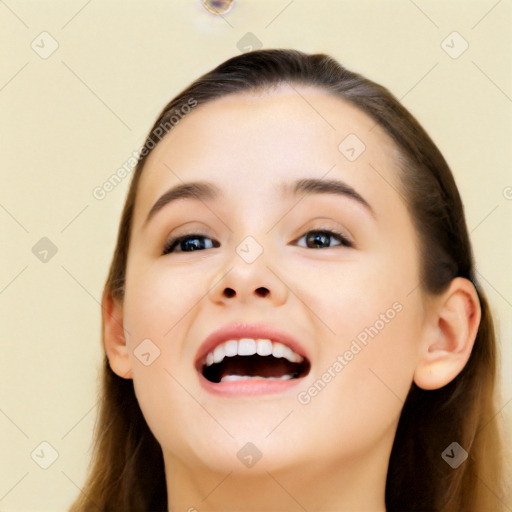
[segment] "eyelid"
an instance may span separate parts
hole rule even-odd
[[[300,235],[292,240],[292,242],[296,242],[312,232],[327,233],[338,237],[340,241],[340,244],[329,248],[339,247],[356,248],[354,241],[352,236],[348,235],[337,228],[323,225],[323,226],[306,228],[302,229]],[[162,251],[162,255],[166,255],[171,253],[171,250],[176,243],[188,238],[206,238],[215,242],[216,240],[211,236],[202,231],[192,229],[184,233],[170,237],[166,240]],[[180,252],[202,252],[200,251],[177,251]],[[219,247],[211,247],[215,249]]]
[[[340,224],[340,223],[322,216],[311,220],[311,221],[306,223],[298,230],[300,234],[298,238],[311,231],[329,231],[345,240],[352,247],[356,248],[355,238],[349,230]]]
[[[198,229],[192,229],[178,235],[169,236],[164,243],[163,252],[164,256],[170,249],[174,243],[179,241],[182,239],[189,237],[200,237],[209,238],[214,241],[214,238],[205,232]]]
[[[316,228],[308,229],[301,235],[293,241],[295,242],[303,238],[309,233],[313,232],[324,233],[328,233],[332,236],[337,237],[341,242],[338,246],[343,246],[347,248],[355,248],[355,245],[351,237],[347,236],[346,234],[335,228],[320,227]],[[330,248],[339,247],[337,246],[329,247]]]

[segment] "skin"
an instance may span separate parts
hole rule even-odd
[[[271,92],[234,94],[195,108],[159,143],[149,156],[139,186],[128,258],[125,299],[121,304],[105,296],[104,340],[111,367],[120,376],[132,378],[142,412],[163,450],[170,510],[228,511],[385,511],[385,480],[391,450],[402,406],[412,382],[425,389],[436,389],[450,382],[463,368],[469,358],[481,316],[476,292],[470,282],[458,277],[441,296],[429,296],[420,289],[417,236],[400,194],[395,147],[386,134],[360,110],[316,88],[285,85]],[[311,371],[299,387],[278,395],[216,397],[202,389],[193,365],[197,349],[212,330],[231,321],[262,322],[276,326],[300,341],[310,355]],[[299,402],[296,394],[310,388],[350,346],[359,333],[377,321],[396,302],[403,307],[307,405]],[[282,196],[278,184],[309,177],[344,180],[371,204],[375,217],[354,200],[334,195]],[[212,203],[186,199],[164,208],[144,227],[144,220],[155,201],[172,185],[199,180],[213,181],[226,196]],[[220,247],[161,255],[166,239],[194,231],[218,242]],[[355,245],[343,247],[335,237],[327,238],[325,249],[308,247],[304,235],[315,228],[341,230]],[[366,144],[366,150],[352,163],[338,149],[339,143],[352,132]],[[256,239],[264,251],[253,263],[245,263],[235,249],[249,235]],[[133,352],[146,337],[160,349],[160,356],[149,366],[142,365]],[[251,441],[264,456],[249,469],[236,457],[239,450]],[[263,286],[270,292],[265,295],[256,291]]]

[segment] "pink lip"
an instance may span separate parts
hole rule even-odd
[[[294,387],[301,383],[303,378],[299,378],[281,381],[277,380],[272,381],[265,379],[250,379],[230,382],[212,383],[202,375],[202,368],[206,355],[222,342],[233,339],[249,338],[256,339],[262,338],[281,343],[309,361],[310,359],[301,344],[290,336],[270,326],[259,324],[232,323],[221,327],[213,331],[204,341],[198,349],[195,367],[199,374],[201,386],[210,393],[229,396],[238,395],[252,395],[274,393],[278,393]]]
[[[303,382],[304,377],[294,379],[279,381],[270,381],[263,379],[250,379],[231,382],[213,383],[208,380],[200,373],[200,383],[203,388],[210,393],[222,396],[253,395],[257,395],[275,393],[280,393],[295,387]]]

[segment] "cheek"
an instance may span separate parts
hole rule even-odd
[[[301,261],[289,262],[281,274],[302,303],[306,305],[312,320],[319,328],[318,332],[340,340],[346,340],[379,319],[379,315],[386,312],[396,302],[402,303],[411,287],[410,283],[414,282],[413,272],[406,272],[399,269],[392,254],[358,254],[351,259],[323,262]]]
[[[195,317],[194,310],[204,293],[198,291],[204,288],[204,275],[200,276],[185,269],[181,270],[166,271],[157,264],[138,267],[136,274],[127,272],[126,291],[123,312],[126,339],[129,350],[133,371],[133,379],[142,407],[149,411],[156,407],[162,409],[164,402],[173,403],[181,399],[178,382],[185,382],[193,373],[192,351],[185,342]],[[184,350],[188,351],[184,358]]]
[[[313,371],[315,380],[310,388],[301,389],[302,395],[297,396],[304,422],[311,421],[321,425],[327,436],[340,437],[355,441],[351,449],[356,451],[363,447],[354,440],[374,441],[397,421],[412,382],[417,358],[417,348],[421,334],[423,311],[418,293],[411,293],[410,282],[414,283],[414,266],[401,273],[391,257],[388,262],[382,257],[377,260],[368,259],[365,265],[350,268],[316,279],[306,272],[299,293],[314,314],[310,317],[319,326],[316,355],[317,364]]]
[[[399,404],[404,400],[411,384],[417,359],[417,348],[421,334],[423,310],[417,294],[408,295],[410,291],[408,280],[397,279],[397,273],[383,265],[379,267],[375,262],[366,273],[350,275],[333,282],[331,286],[337,289],[334,296],[326,297],[323,304],[318,306],[320,311],[326,311],[326,318],[335,334],[329,334],[320,359],[327,368],[341,355],[345,361],[338,383],[343,390],[343,395],[355,406],[359,403],[369,403],[380,404],[385,407]]]
[[[184,360],[188,364],[183,364],[183,343],[194,317],[193,308],[203,294],[197,292],[202,289],[199,276],[196,280],[193,274],[184,270],[167,271],[157,264],[144,265],[140,263],[135,272],[128,266],[127,273],[123,317],[133,370],[134,389],[140,408],[151,431],[160,444],[167,447],[180,456],[191,456],[187,451],[187,437],[183,428],[183,416],[194,404],[186,390],[193,370],[191,358]]]
[[[184,460],[193,456],[193,450],[190,446],[190,440],[184,424],[189,424],[195,418],[201,415],[201,411],[190,398],[185,386],[180,383],[184,381],[164,360],[164,354],[149,367],[143,367],[134,373],[134,388],[138,403],[148,426],[160,445]]]
[[[127,270],[126,291],[124,315],[124,321],[129,333],[127,337],[133,346],[141,337],[149,337],[160,345],[170,345],[169,340],[184,329],[188,322],[187,313],[193,313],[192,308],[204,295],[204,273],[192,272],[185,266],[180,269],[166,269],[162,263],[140,264],[136,271],[130,272],[130,266]]]
[[[373,315],[362,317],[349,323],[362,322],[363,328],[349,331],[355,334],[338,335],[323,356],[311,387],[301,390],[303,394],[297,397],[299,403],[297,416],[303,424],[313,423],[322,429],[322,434],[330,443],[318,443],[316,449],[327,455],[332,448],[332,439],[337,439],[344,447],[344,456],[358,456],[387,433],[392,436],[411,385],[416,361],[415,348],[416,339],[419,333],[419,315],[411,311],[410,306],[406,303],[385,326],[376,322]],[[382,329],[376,331],[371,329],[375,324]]]

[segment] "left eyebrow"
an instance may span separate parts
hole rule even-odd
[[[373,218],[377,217],[371,205],[351,186],[343,181],[333,180],[328,180],[313,178],[306,178],[304,179],[300,179],[295,182],[290,184],[284,182],[281,186],[284,193],[291,191],[294,196],[304,192],[305,195],[320,194],[332,194],[346,197],[355,201],[364,207]]]
[[[294,196],[304,192],[305,195],[322,194],[331,194],[344,196],[357,202],[361,205],[375,218],[375,212],[369,203],[352,187],[346,183],[336,180],[328,180],[313,178],[300,179],[292,183],[281,183],[281,192],[284,194],[291,192]],[[198,181],[185,183],[175,186],[166,191],[154,204],[147,215],[144,226],[148,224],[151,219],[159,211],[166,206],[175,201],[183,199],[188,199],[211,202],[223,196],[221,189],[211,182]]]

